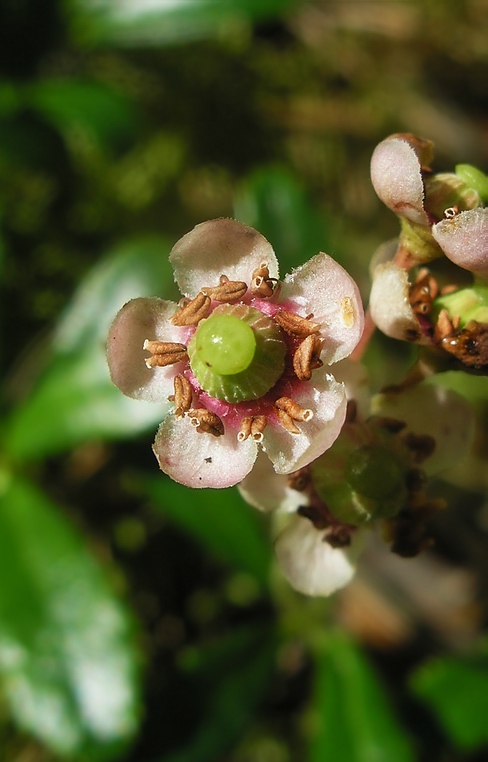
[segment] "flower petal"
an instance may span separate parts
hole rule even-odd
[[[273,468],[269,459],[264,452],[260,452],[251,472],[238,486],[239,491],[246,502],[262,511],[281,510],[287,512],[295,512],[299,506],[309,502],[305,495],[287,486],[287,477],[276,473]]]
[[[290,300],[296,305],[303,317],[313,313],[313,321],[322,324],[322,334],[326,340],[321,356],[322,360],[328,364],[334,363],[348,356],[357,344],[362,334],[364,326],[364,313],[358,287],[347,271],[331,257],[324,253],[320,253],[285,277],[280,296],[280,301]]]
[[[432,227],[432,234],[434,238],[441,247],[446,256],[457,265],[471,271],[484,278],[488,277],[488,208],[478,208],[462,212],[449,219],[444,219]]]
[[[156,436],[153,448],[161,469],[174,480],[186,486],[196,488],[223,488],[232,486],[241,481],[252,468],[257,456],[257,445],[251,438],[239,443],[234,430],[226,431],[222,436],[216,437],[208,433],[199,433],[187,417],[177,419],[170,414],[161,425]]]
[[[220,276],[224,274],[231,280],[242,281],[250,285],[252,274],[263,262],[267,264],[271,278],[279,278],[278,263],[272,247],[266,239],[257,231],[233,219],[221,218],[199,224],[176,243],[170,254],[170,260],[174,269],[175,279],[182,293],[192,298],[204,287],[218,286]]]
[[[390,262],[376,266],[374,273],[369,306],[372,320],[381,331],[392,338],[409,341],[417,341],[421,343],[427,343],[427,339],[423,339],[419,322],[409,302],[409,295],[410,285],[407,271]]]
[[[307,595],[316,596],[328,596],[349,583],[354,575],[355,571],[351,556],[355,555],[354,550],[334,548],[324,540],[325,532],[316,530],[310,521],[297,515],[293,517],[283,532],[278,536],[275,547],[277,558],[284,575],[295,589]]]
[[[421,165],[415,149],[404,139],[392,137],[381,142],[374,150],[371,161],[371,180],[376,193],[386,206],[393,210],[397,215],[423,225],[429,225],[428,217],[424,209],[424,186],[421,171]]]
[[[276,473],[287,474],[305,466],[318,457],[331,446],[339,434],[345,419],[347,401],[344,385],[338,382],[322,368],[315,370],[311,382],[303,383],[292,398],[303,408],[312,410],[314,415],[313,419],[298,424],[302,434],[293,434],[279,426],[268,425],[264,433],[263,448],[272,462]]]
[[[172,325],[169,319],[177,309],[176,304],[157,298],[138,298],[128,302],[119,312],[112,323],[108,336],[107,357],[113,383],[127,396],[152,402],[166,402],[169,395],[173,394],[173,378],[184,366],[183,362],[165,367],[147,368],[144,359],[150,355],[143,349],[144,339],[179,342],[182,329]]]

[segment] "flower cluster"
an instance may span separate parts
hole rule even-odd
[[[460,367],[476,373],[488,371],[488,210],[484,205],[488,200],[488,178],[477,168],[460,164],[454,173],[433,173],[430,166],[433,156],[433,143],[409,134],[392,135],[378,145],[372,156],[371,175],[373,185],[380,199],[399,216],[401,228],[399,240],[381,249],[374,261],[370,309],[373,321],[386,334],[394,338],[415,342],[435,350],[437,365]]]
[[[113,320],[108,339],[108,361],[113,382],[128,396],[154,402],[173,401],[173,408],[159,428],[153,448],[161,469],[176,481],[191,487],[228,487],[241,481],[252,468],[261,447],[278,473],[285,474],[306,466],[331,446],[341,430],[347,412],[345,387],[330,374],[329,366],[349,356],[363,333],[363,310],[357,286],[343,268],[328,255],[321,253],[280,281],[276,257],[269,242],[255,230],[231,219],[218,219],[200,224],[176,243],[170,254],[176,281],[184,297],[178,304],[154,298],[137,298],[127,303]]]

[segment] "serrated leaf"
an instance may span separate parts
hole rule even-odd
[[[264,587],[267,583],[271,554],[271,545],[264,533],[259,514],[245,504],[235,488],[219,490],[210,489],[194,491],[161,476],[154,479],[144,480],[143,487],[157,508],[203,544],[207,549],[232,566],[252,574]]]
[[[133,623],[121,603],[114,594],[103,570],[86,548],[82,537],[45,496],[28,483],[2,475],[0,499],[0,672],[3,693],[18,724],[37,737],[58,754],[97,762],[114,758],[129,742],[137,731],[139,719],[139,659],[134,646]]]
[[[313,725],[315,729],[309,748],[308,762],[323,762],[330,759],[337,762],[414,762],[414,756],[408,738],[398,723],[384,690],[367,659],[353,641],[339,633],[330,633],[320,644],[317,651]]]
[[[447,734],[457,746],[465,750],[472,750],[483,744],[488,744],[488,727],[486,721],[486,705],[488,693],[488,645],[485,643],[480,653],[464,657],[450,657],[434,659],[423,665],[412,675],[411,686],[413,691],[434,713]]]

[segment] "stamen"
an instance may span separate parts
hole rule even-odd
[[[145,363],[148,368],[159,367],[164,367],[187,359],[187,349],[184,344],[169,342],[150,341],[146,339],[143,345],[143,349],[151,352],[151,357],[145,359]]]
[[[455,206],[448,208],[444,210],[444,215],[445,219],[451,219],[455,217],[459,212],[459,208],[455,204]]]
[[[293,358],[293,368],[296,375],[299,380],[307,381],[310,380],[313,370],[322,366],[323,363],[319,356],[323,345],[323,340],[315,334],[312,334],[303,340],[295,352]]]
[[[214,287],[205,287],[200,290],[205,295],[216,301],[223,303],[232,303],[237,301],[243,297],[248,288],[246,283],[238,281],[230,281],[227,276],[221,274],[219,286]]]
[[[303,421],[307,422],[313,418],[313,410],[303,408],[291,398],[285,397],[280,397],[274,404],[274,411],[280,423],[285,429],[291,433],[297,434],[301,433],[293,421]]]
[[[275,314],[274,319],[282,329],[289,334],[295,336],[302,338],[318,333],[320,329],[320,325],[296,314],[285,310],[280,310]]]
[[[177,418],[183,417],[185,413],[190,410],[192,401],[192,386],[186,377],[179,373],[174,379],[174,394],[169,399],[174,402],[174,413]]]
[[[254,270],[252,274],[251,289],[253,295],[264,298],[268,298],[273,295],[275,287],[278,282],[278,280],[274,278],[270,278],[268,266],[266,262],[262,262],[259,267]]]
[[[410,432],[402,437],[403,441],[410,451],[412,452],[414,461],[417,465],[421,463],[433,453],[436,447],[435,439],[429,435],[417,435],[412,432]]]
[[[188,414],[191,424],[196,427],[197,433],[208,433],[217,437],[224,434],[224,426],[222,420],[214,413],[204,408],[190,410]]]
[[[171,319],[172,323],[177,326],[182,326],[195,325],[202,319],[208,317],[211,307],[211,298],[200,291],[196,297],[187,303],[180,306]]]
[[[247,416],[242,419],[240,430],[237,437],[238,441],[241,442],[245,441],[250,435],[254,441],[259,442],[263,441],[263,432],[267,425],[268,421],[266,416],[261,415],[259,416]]]
[[[304,491],[311,485],[312,479],[310,468],[306,466],[303,468],[288,475],[287,480],[287,484],[290,488],[300,492]]]

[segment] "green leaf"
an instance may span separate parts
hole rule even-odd
[[[300,183],[288,169],[278,166],[273,166],[257,170],[241,184],[236,195],[234,206],[235,217],[241,221],[257,229],[272,243],[280,263],[280,272],[282,276],[320,251],[334,254],[330,231],[324,221],[324,214],[320,215],[312,207]]]
[[[105,344],[110,324],[118,310],[132,297],[159,295],[165,297],[177,295],[167,255],[170,247],[163,239],[154,238],[127,242],[94,267],[82,283],[59,322],[53,338],[53,356],[30,395],[14,412],[6,428],[6,451],[17,459],[43,458],[47,454],[57,453],[94,437],[117,438],[132,436],[155,426],[162,421],[170,404],[165,400],[159,405],[132,400],[124,396],[111,382],[105,356]]]
[[[430,661],[423,665],[412,675],[411,683],[412,690],[434,713],[447,734],[458,747],[465,750],[472,750],[483,744],[488,744],[488,728],[486,720],[486,702],[488,694],[488,643],[484,643],[479,653],[470,656],[438,658]]]
[[[267,585],[271,557],[270,542],[264,534],[259,514],[245,504],[235,488],[219,490],[208,489],[195,491],[162,477],[143,481],[143,487],[157,508],[199,541],[211,552],[230,565],[253,575],[263,586]]]
[[[319,645],[317,652],[314,710],[315,714],[313,718],[315,729],[309,748],[308,762],[323,762],[328,759],[338,762],[413,762],[414,756],[408,739],[398,724],[383,688],[365,656],[350,639],[339,633],[330,633]]]
[[[260,699],[269,684],[269,678],[275,663],[276,636],[268,624],[237,629],[226,637],[206,648],[192,650],[188,663],[196,679],[192,692],[193,696],[202,693],[203,716],[197,728],[192,730],[189,744],[164,757],[165,762],[214,762],[221,757],[243,733],[256,711]]]
[[[48,79],[42,80],[33,85],[28,92],[28,100],[62,133],[66,134],[75,129],[85,129],[103,147],[113,150],[126,144],[134,134],[136,126],[136,117],[134,104],[130,102],[127,96],[100,82],[77,79]]]
[[[291,5],[291,0],[206,0],[141,0],[137,2],[114,0],[71,0],[72,14],[79,27],[79,33],[93,43],[121,46],[158,46],[185,42],[217,36],[251,22],[282,15]]]
[[[134,646],[133,624],[121,603],[114,594],[103,570],[85,547],[82,538],[43,494],[25,482],[14,480],[2,473],[0,496],[0,669],[3,693],[18,724],[41,740],[57,753],[91,761],[113,759],[129,742],[137,731],[139,720],[139,658]]]

